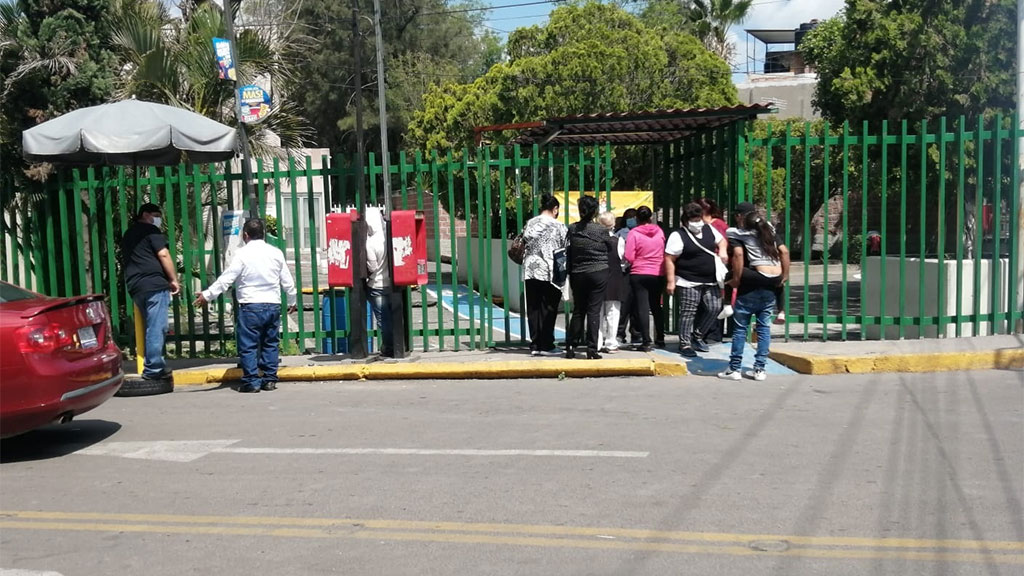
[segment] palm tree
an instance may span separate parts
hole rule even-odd
[[[716,54],[728,62],[734,54],[735,47],[728,39],[728,33],[731,26],[741,23],[746,19],[752,5],[752,0],[693,0],[686,12],[688,20],[693,24],[695,34],[709,51]]]
[[[112,44],[123,60],[123,70],[117,88],[117,96],[122,99],[134,97],[188,109],[229,125],[236,124],[234,87],[232,82],[217,78],[212,38],[225,36],[224,11],[212,2],[194,3],[182,18],[172,18],[160,1],[151,0],[114,0],[116,15]],[[236,35],[237,72],[242,82],[268,81],[278,86],[288,79],[291,67],[287,57],[308,41],[293,28],[263,26],[256,28],[242,28]],[[311,132],[308,124],[291,101],[278,94],[270,115],[263,122],[248,127],[249,143],[255,157],[284,156],[287,150],[304,146]]]

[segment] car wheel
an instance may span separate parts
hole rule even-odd
[[[163,394],[173,392],[174,386],[172,379],[154,380],[148,380],[140,378],[126,378],[123,382],[121,387],[115,396],[122,397],[133,397]]]

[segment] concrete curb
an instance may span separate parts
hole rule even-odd
[[[770,352],[770,358],[800,373],[816,375],[880,373],[913,373],[1001,369],[1006,370],[1024,370],[1024,349],[1001,349],[938,353],[847,356],[821,355],[808,353],[786,352]]]
[[[519,379],[528,378],[581,378],[639,376],[681,376],[687,374],[686,364],[650,358],[593,361],[556,359],[530,362],[525,361],[451,362],[343,364],[313,366],[283,367],[278,370],[279,381],[336,381],[369,380]],[[242,370],[235,368],[176,369],[173,377],[175,386],[201,386],[241,380]]]

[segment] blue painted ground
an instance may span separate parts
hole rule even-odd
[[[437,299],[445,309],[457,314],[463,320],[469,321],[471,312],[476,323],[490,310],[494,320],[494,331],[508,334],[512,339],[519,340],[524,334],[525,340],[529,338],[528,328],[524,317],[513,312],[508,312],[508,325],[506,329],[506,313],[504,309],[486,300],[463,284],[456,287],[442,285],[440,296],[436,293],[436,285],[426,285],[427,293]],[[679,354],[666,350],[654,350],[657,354],[686,362],[690,374],[708,376],[714,376],[727,368],[731,345],[727,343],[711,345],[711,351],[693,359],[682,358]],[[791,375],[797,373],[782,365],[769,359],[765,371],[770,375]],[[754,359],[754,349],[749,343],[744,350],[743,369],[752,368]],[[555,340],[563,341],[565,337],[564,329],[555,327]],[[670,351],[675,345],[670,343]]]
[[[440,297],[437,293],[436,285],[426,285],[427,293],[437,299],[445,309],[457,314],[460,318],[468,321],[472,315],[475,323],[479,323],[481,318],[490,311],[492,315],[494,331],[508,334],[513,340],[529,339],[529,332],[526,319],[519,314],[509,311],[506,325],[506,313],[504,309],[482,298],[479,293],[472,291],[465,285],[460,285],[454,288],[450,285],[442,285]],[[555,340],[564,340],[565,332],[561,328],[555,327]]]
[[[688,359],[683,358],[678,354],[670,351],[674,345],[670,344],[670,350],[656,350],[657,355],[670,356],[676,359],[683,359],[687,366],[689,373],[694,375],[715,377],[718,373],[727,369],[731,347],[731,343],[710,344],[710,352],[702,354],[698,358]],[[773,360],[768,359],[766,366],[766,373],[770,375],[792,375],[797,373]],[[744,370],[753,368],[755,348],[748,343],[744,350],[742,366]]]

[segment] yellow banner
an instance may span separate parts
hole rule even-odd
[[[612,190],[611,195],[611,211],[617,216],[622,216],[624,211],[631,208],[635,209],[645,205],[653,209],[653,191],[620,191]],[[561,208],[563,213],[568,211],[570,223],[580,220],[577,205],[580,195],[579,191],[568,191],[568,205],[566,205],[566,196],[564,192],[557,193],[558,200],[563,203]],[[609,210],[608,193],[602,192],[599,199],[600,208],[601,212]],[[594,196],[592,192],[586,195]]]

